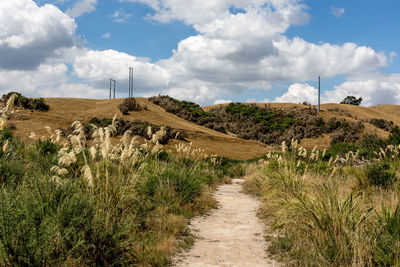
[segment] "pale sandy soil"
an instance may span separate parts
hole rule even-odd
[[[218,209],[211,211],[207,216],[199,217],[192,221],[191,228],[195,231],[198,238],[191,250],[180,255],[175,260],[175,266],[253,266],[280,266],[275,261],[266,258],[266,244],[263,237],[265,230],[262,223],[258,219],[256,215],[256,211],[260,204],[257,200],[241,192],[242,188],[241,184],[243,180],[236,179],[230,184],[220,186],[216,192],[215,197],[219,205]]]

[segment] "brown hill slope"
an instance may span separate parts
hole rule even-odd
[[[127,120],[137,120],[146,121],[153,124],[169,126],[173,128],[186,130],[189,133],[188,142],[192,142],[194,148],[202,148],[209,154],[215,154],[236,159],[248,159],[261,156],[272,148],[258,142],[245,140],[227,135],[196,125],[167,112],[162,108],[151,103],[146,98],[137,98],[137,102],[148,109],[136,112],[130,112],[130,115],[124,115],[118,110],[117,106],[123,101],[122,99],[106,100],[77,99],[65,98],[49,98],[44,100],[51,106],[49,112],[33,112],[26,110],[21,110],[16,118],[11,121],[16,127],[14,131],[22,140],[29,140],[28,136],[33,131],[39,136],[47,136],[44,126],[49,126],[53,129],[62,128],[68,128],[75,120],[88,121],[93,117],[104,118],[111,118],[117,113],[119,118]],[[175,145],[173,141],[168,147],[171,148]]]
[[[44,100],[50,105],[50,112],[32,112],[28,110],[21,110],[12,121],[16,128],[14,132],[23,140],[27,140],[31,130],[39,136],[47,134],[43,126],[50,126],[53,130],[60,127],[66,129],[74,120],[87,121],[94,117],[103,118],[111,118],[117,113],[119,118],[127,120],[137,120],[146,121],[153,124],[169,126],[173,128],[186,130],[189,134],[187,141],[192,142],[194,148],[202,148],[209,154],[215,154],[236,159],[249,159],[261,156],[274,148],[265,145],[258,142],[239,139],[234,136],[220,133],[187,121],[167,112],[162,108],[150,102],[145,98],[137,98],[137,103],[147,107],[147,110],[132,112],[128,115],[124,115],[116,108],[124,99],[102,100],[59,98],[49,98]],[[400,106],[389,105],[375,106],[370,108],[347,105],[323,104],[321,115],[325,121],[333,117],[342,117],[352,121],[379,119],[392,120],[395,124],[400,125]],[[320,149],[329,147],[330,141],[329,135],[325,135],[318,138],[302,140],[301,144],[308,149],[318,145]],[[376,133],[381,136],[388,136],[389,133],[366,122],[364,133]],[[297,109],[310,108],[302,105],[273,103],[267,105],[274,108],[283,109]],[[169,144],[167,148],[173,148],[175,140]],[[208,111],[212,106],[203,108]]]

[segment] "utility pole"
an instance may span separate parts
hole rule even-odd
[[[320,113],[320,94],[321,82],[320,75],[318,78],[319,82],[318,80],[318,113]]]
[[[110,86],[109,99],[111,99],[112,97],[112,84],[113,86],[113,99],[114,97],[115,99],[116,85],[116,80],[112,79],[110,79]]]
[[[131,66],[129,69],[129,95],[128,93],[129,97],[129,98],[133,97],[133,69]]]

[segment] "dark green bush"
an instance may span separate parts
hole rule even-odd
[[[44,140],[44,141],[39,139],[36,144],[36,148],[37,148],[40,154],[44,155],[49,154],[47,155],[52,155],[57,153],[59,149],[59,146],[49,140]]]
[[[124,116],[129,114],[129,111],[138,111],[142,109],[140,105],[136,102],[135,98],[125,98],[123,102],[119,105],[118,104],[118,108]]]
[[[380,162],[369,165],[365,169],[365,174],[370,184],[375,186],[382,187],[387,187],[391,185],[395,182],[396,178],[396,173],[390,169],[390,164],[386,162]]]
[[[323,159],[324,160],[329,160],[332,156],[333,158],[336,157],[338,155],[341,157],[345,157],[345,156],[348,152],[353,151],[353,152],[357,151],[358,147],[356,144],[352,144],[343,142],[339,142],[332,144],[330,148],[327,150]]]
[[[15,94],[16,96],[14,101],[14,105],[17,106],[27,109],[42,111],[48,111],[50,107],[48,106],[50,105],[46,104],[43,98],[28,98],[16,92],[11,92],[2,96],[3,102],[7,102],[11,95]]]
[[[4,159],[0,159],[0,185],[9,185],[13,186],[19,183],[22,179],[25,173],[24,170],[24,166],[14,161],[12,161]]]
[[[363,157],[367,159],[371,159],[371,158],[375,157],[375,152],[379,152],[379,148],[385,148],[387,144],[387,141],[379,137],[375,134],[367,134],[361,139],[359,143],[360,153],[360,157]]]
[[[342,104],[346,104],[355,105],[359,106],[361,103],[363,99],[361,97],[357,99],[355,96],[348,96],[341,102],[339,103]]]

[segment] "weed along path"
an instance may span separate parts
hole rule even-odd
[[[261,223],[256,216],[256,210],[260,203],[255,199],[241,192],[243,180],[236,179],[231,182],[233,183],[220,186],[214,195],[218,203],[218,209],[212,210],[207,216],[199,217],[192,221],[191,226],[198,238],[191,250],[180,255],[176,260],[175,266],[248,266],[278,266],[275,262],[266,258],[266,245],[263,236],[264,229]]]

